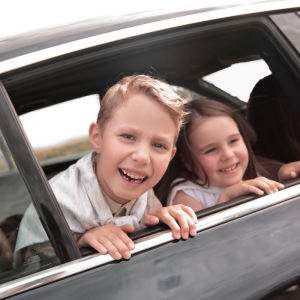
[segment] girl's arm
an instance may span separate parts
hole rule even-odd
[[[198,201],[194,198],[188,195],[181,190],[177,192],[173,200],[173,204],[183,204],[190,207],[195,211],[201,210],[204,209],[204,208],[201,202]]]
[[[283,189],[285,187],[281,183],[268,179],[264,177],[258,177],[256,178],[251,180],[247,180],[231,186],[226,189],[225,190],[220,196],[217,202],[217,204],[223,203],[238,197],[241,196],[252,193],[262,196],[264,193],[271,194],[278,191],[279,190]]]
[[[296,162],[289,163],[282,166],[279,170],[278,175],[279,179],[281,182],[286,180],[293,179],[300,175],[300,161],[296,161]]]

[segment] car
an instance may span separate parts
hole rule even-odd
[[[0,59],[0,206],[0,298],[21,299],[41,298],[46,299],[230,299],[299,299],[300,259],[300,182],[299,178],[284,183],[286,188],[274,194],[261,196],[248,195],[198,212],[197,237],[175,241],[166,225],[159,225],[135,232],[131,236],[137,245],[130,260],[116,261],[107,255],[102,255],[89,248],[78,248],[49,184],[48,180],[75,162],[92,148],[84,131],[95,116],[105,91],[125,75],[146,74],[165,79],[179,93],[191,97],[212,97],[231,105],[245,115],[249,93],[257,80],[272,73],[285,91],[295,112],[300,116],[300,5],[298,1],[282,0],[272,1],[262,0],[212,6],[208,3],[180,10],[173,9],[155,10],[115,17],[94,19],[53,28],[26,33],[1,40]],[[35,208],[49,241],[18,249],[18,240],[27,237],[18,233],[23,214],[32,202]],[[276,143],[281,144],[281,137],[277,136]],[[242,85],[242,93],[236,89]]]

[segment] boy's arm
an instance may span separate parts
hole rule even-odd
[[[293,179],[300,175],[300,161],[295,161],[297,162],[294,162],[286,164],[279,169],[278,175],[279,179],[281,182],[286,180]]]
[[[110,254],[114,259],[119,260],[123,257],[123,258],[128,259],[131,257],[130,250],[134,250],[134,244],[132,240],[128,237],[126,233],[131,233],[134,231],[134,227],[129,225],[124,225],[119,227],[113,224],[109,224],[107,225],[99,226],[91,229],[83,234],[82,235],[77,242],[78,248],[85,247],[92,247],[102,254]]]

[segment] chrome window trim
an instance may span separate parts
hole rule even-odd
[[[70,262],[30,275],[0,285],[0,299],[20,293],[70,276],[108,263],[115,260],[108,255],[93,254],[89,256]],[[227,222],[250,214],[286,201],[300,195],[300,184],[294,186],[273,194],[247,202],[214,214],[198,219],[197,228],[197,232],[203,231],[215,226],[223,224]],[[134,254],[166,243],[174,240],[170,230],[166,230],[137,240],[135,242],[136,248],[130,253]]]
[[[247,4],[236,7],[224,8],[217,10],[211,11],[165,20],[145,24],[115,31],[87,38],[63,44],[38,51],[10,59],[0,62],[0,74],[33,64],[39,62],[52,58],[85,49],[132,37],[163,30],[202,22],[236,16],[247,15],[260,12],[273,11],[300,7],[299,4],[299,0],[279,0],[271,2],[263,3]]]

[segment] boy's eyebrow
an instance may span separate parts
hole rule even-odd
[[[170,137],[168,133],[164,134],[160,133],[156,133],[154,139],[159,142],[171,141],[169,142],[174,143],[175,137],[170,139]],[[136,135],[141,134],[141,130],[140,129],[133,126],[127,125],[123,125],[125,126],[122,126],[117,130],[122,131],[129,131],[134,134]]]

